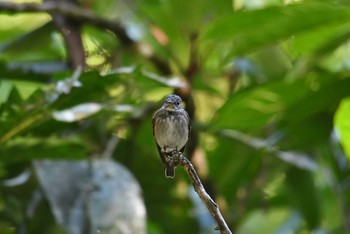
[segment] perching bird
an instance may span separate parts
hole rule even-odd
[[[153,133],[161,159],[165,167],[165,176],[168,178],[173,178],[175,175],[175,167],[169,163],[165,160],[164,151],[166,152],[169,149],[179,151],[183,153],[186,143],[187,143],[190,130],[190,122],[188,114],[185,110],[182,103],[182,100],[179,96],[172,94],[167,95],[164,103],[160,109],[154,115],[152,123],[153,127]]]

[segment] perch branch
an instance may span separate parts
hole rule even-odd
[[[185,157],[184,157],[182,153],[176,150],[169,151],[167,150],[163,152],[166,161],[174,166],[182,166],[190,177],[194,189],[197,193],[202,201],[206,206],[212,216],[216,222],[218,231],[219,229],[221,234],[232,234],[221,213],[218,206],[212,199],[208,194],[204,188],[202,183],[200,179],[191,162]]]

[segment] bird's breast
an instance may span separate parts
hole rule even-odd
[[[186,143],[188,139],[188,120],[186,117],[179,115],[167,115],[169,116],[164,116],[156,119],[155,127],[154,132],[157,143],[160,147],[168,146],[174,149],[180,150]]]

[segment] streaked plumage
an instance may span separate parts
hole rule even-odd
[[[178,95],[171,94],[167,96],[163,105],[155,114],[152,121],[153,129],[153,133],[157,146],[161,159],[165,167],[165,174],[167,178],[173,178],[175,175],[175,169],[173,165],[169,165],[166,161],[162,152],[162,150],[169,148],[183,152],[188,139],[190,128],[190,123],[188,113],[184,110],[181,99]]]

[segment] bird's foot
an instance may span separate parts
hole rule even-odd
[[[179,163],[179,155],[181,155],[181,153],[176,149],[174,149],[168,146],[164,146],[162,150],[162,152],[167,163],[172,166],[177,166]]]

